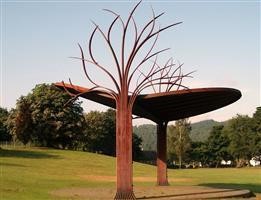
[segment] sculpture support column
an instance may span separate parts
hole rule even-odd
[[[128,102],[128,98],[120,98],[117,103],[116,118],[116,145],[117,167],[116,171],[117,175],[117,191],[114,199],[136,199],[133,190],[133,186],[132,151],[132,111],[130,107],[129,109]]]
[[[167,126],[168,122],[165,122],[157,124],[157,185],[161,186],[165,186],[169,185],[167,175]]]

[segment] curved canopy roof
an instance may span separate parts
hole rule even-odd
[[[238,90],[230,88],[198,88],[196,89],[190,89],[158,93],[142,95],[139,95],[136,100],[133,109],[133,114],[141,117],[149,119],[157,123],[162,122],[176,120],[193,116],[209,112],[228,105],[238,100],[241,96],[241,92]],[[110,107],[115,108],[115,100],[110,96],[96,91],[92,91],[88,92],[89,89],[82,87],[69,84],[64,84],[60,82],[54,84],[65,91],[65,87],[70,92],[74,94],[80,94],[78,93],[89,92],[81,95],[81,97],[97,102]]]

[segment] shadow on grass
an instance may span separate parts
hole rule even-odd
[[[5,163],[0,163],[0,167],[27,167],[29,166],[19,164]]]
[[[206,199],[204,197],[200,196],[197,195],[209,195],[214,194],[218,195],[220,193],[232,192],[239,191],[236,189],[231,189],[229,190],[225,189],[223,190],[214,191],[210,191],[194,192],[184,191],[184,193],[180,194],[161,195],[154,196],[140,197],[136,199],[156,199],[176,197],[179,198],[179,197],[183,199],[185,198],[186,199],[191,199],[191,196],[197,197],[194,199],[199,199],[203,198]]]
[[[199,184],[199,186],[203,186],[215,188],[228,189],[246,189],[251,191],[255,193],[261,193],[261,184],[248,184],[232,183],[206,183],[204,184]]]
[[[55,155],[53,155],[48,153],[36,151],[20,150],[11,150],[1,149],[0,152],[0,157],[9,157],[24,158],[41,159],[54,158],[58,158],[61,156]]]

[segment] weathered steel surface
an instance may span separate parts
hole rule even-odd
[[[241,92],[238,90],[230,88],[198,88],[196,89],[182,90],[143,95],[139,95],[136,100],[133,107],[132,114],[149,119],[157,123],[164,121],[170,121],[190,117],[212,111],[217,109],[228,105],[238,100],[241,96]],[[97,102],[110,107],[115,108],[115,100],[108,95],[102,94],[98,92],[94,91],[83,95],[81,97]],[[89,89],[77,86],[74,88],[69,84],[65,84],[66,88],[71,92],[75,94],[78,94]],[[63,89],[63,83],[55,83],[55,85],[62,89]]]
[[[170,48],[161,49],[155,52],[153,51],[158,39],[159,34],[164,31],[183,22],[173,23],[156,29],[156,20],[164,14],[164,12],[156,16],[152,8],[152,16],[140,30],[139,29],[134,18],[135,11],[141,2],[140,0],[131,11],[126,21],[118,14],[110,10],[106,9],[104,10],[114,15],[114,19],[105,33],[96,22],[88,43],[88,59],[85,55],[81,46],[79,45],[81,55],[78,59],[81,61],[85,76],[93,87],[89,89],[73,85],[70,79],[70,84],[58,83],[56,85],[74,96],[72,100],[81,96],[86,98],[111,107],[116,108],[116,144],[117,166],[117,192],[114,199],[135,199],[132,186],[132,114],[149,119],[159,124],[159,123],[187,117],[210,111],[232,103],[240,97],[240,92],[231,89],[199,90],[187,90],[179,91],[180,88],[189,89],[182,84],[182,80],[191,76],[192,72],[184,74],[180,71],[183,64],[176,65],[171,57],[162,67],[157,61],[157,56]],[[101,36],[112,57],[114,69],[116,73],[112,74],[107,65],[101,64],[100,60],[96,60],[93,42],[93,38],[98,34]],[[93,65],[108,78],[112,81],[115,87],[111,88],[105,85],[101,85],[90,76],[87,65]],[[120,24],[122,32],[122,38],[117,41],[117,47],[120,42],[120,51],[118,56],[111,39],[111,35],[114,25]],[[156,94],[152,95],[140,95],[145,89],[151,87]],[[133,36],[134,40],[128,51],[126,47],[128,34]],[[159,159],[164,158],[164,147],[162,147]],[[140,59],[136,60],[137,55],[140,54],[141,48],[144,54]],[[136,81],[136,87],[131,90],[130,87]],[[138,71],[140,75],[137,80],[133,80],[138,74]],[[132,27],[133,33],[127,33]],[[165,92],[162,93],[163,86],[165,86]],[[149,45],[146,50],[142,47]],[[152,60],[151,66],[147,63]],[[150,67],[143,71],[145,66]],[[176,87],[176,92],[171,92]],[[157,87],[160,93],[156,93]],[[160,142],[165,143],[162,138]],[[164,165],[163,159],[161,164]]]
[[[169,185],[167,175],[167,151],[167,122],[165,122],[157,124],[157,185],[161,186],[165,186]]]
[[[119,104],[116,110],[117,116],[117,132],[116,136],[117,162],[117,191],[115,198],[120,199],[124,196],[131,199],[135,198],[132,192],[132,167],[131,142],[132,127],[131,118],[131,113],[151,120],[157,123],[157,185],[168,185],[166,155],[166,129],[168,121],[189,117],[212,111],[230,104],[238,100],[241,96],[241,92],[238,90],[230,88],[200,88],[198,89],[182,90],[143,95],[138,95],[131,111],[126,105],[126,101]],[[116,108],[116,102],[111,96],[95,91],[91,91],[80,96],[113,108]],[[76,95],[88,91],[88,88],[73,86],[70,84],[56,83],[55,85],[61,89],[65,89],[64,86],[70,92]]]

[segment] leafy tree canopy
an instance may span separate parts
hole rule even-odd
[[[41,146],[44,146],[60,148],[75,148],[78,144],[79,141],[76,139],[82,131],[84,121],[83,114],[83,110],[80,105],[79,101],[74,102],[65,106],[65,105],[71,98],[68,94],[64,92],[52,85],[44,84],[38,84],[27,96],[23,96],[17,101],[16,108],[12,110],[7,123],[12,134],[14,135],[25,144],[30,141]]]
[[[0,106],[0,141],[9,141],[11,138],[11,136],[8,131],[6,125],[6,123],[9,113],[7,110],[8,109],[2,108]]]

